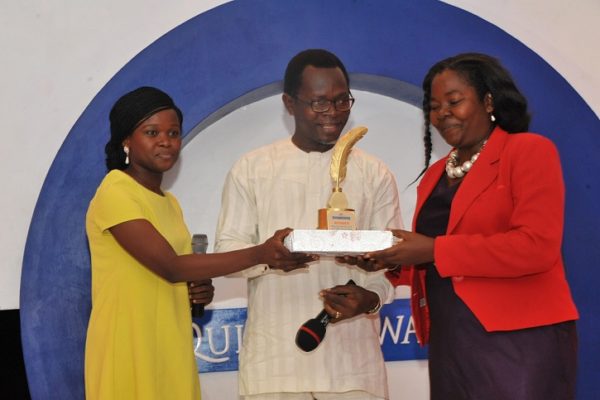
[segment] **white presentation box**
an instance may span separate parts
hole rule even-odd
[[[358,255],[391,247],[394,243],[394,238],[391,231],[359,230],[302,230],[298,229],[291,232],[284,240],[284,244],[291,252],[300,252],[313,254],[337,256],[350,255]]]

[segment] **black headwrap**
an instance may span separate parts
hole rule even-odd
[[[125,168],[125,154],[122,148],[122,143],[125,138],[132,134],[135,129],[144,121],[156,113],[163,110],[173,109],[177,114],[181,125],[183,118],[180,109],[176,106],[171,97],[164,92],[154,87],[141,87],[126,94],[119,98],[112,108],[109,116],[111,133],[111,139],[106,145],[105,149],[106,155],[106,165],[109,170]]]

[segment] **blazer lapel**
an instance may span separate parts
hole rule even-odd
[[[498,172],[498,162],[508,136],[508,133],[497,127],[492,133],[472,170],[466,175],[452,202],[451,211],[448,226],[447,233],[452,233],[469,207],[494,180],[497,176]]]

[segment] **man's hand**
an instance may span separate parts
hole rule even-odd
[[[364,255],[359,255],[357,256],[339,256],[335,258],[336,262],[356,266],[368,272],[372,272],[377,271],[383,269],[391,269],[396,266],[386,264],[378,261],[374,259],[365,257]]]
[[[320,294],[324,302],[324,309],[333,319],[330,321],[333,323],[365,313],[376,308],[379,303],[379,297],[375,292],[369,291],[359,286],[353,285],[339,285],[332,288],[321,291]]]

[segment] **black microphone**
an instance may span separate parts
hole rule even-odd
[[[309,352],[317,348],[324,338],[326,332],[326,328],[332,317],[329,316],[325,310],[322,310],[316,317],[307,321],[298,329],[295,340],[296,345],[302,350],[306,352]],[[351,279],[345,284],[349,285],[353,285],[356,283]]]
[[[194,234],[192,237],[192,249],[194,254],[205,254],[207,250],[208,244],[207,234]],[[196,303],[191,304],[191,312],[192,318],[201,318],[204,313],[204,304]]]

